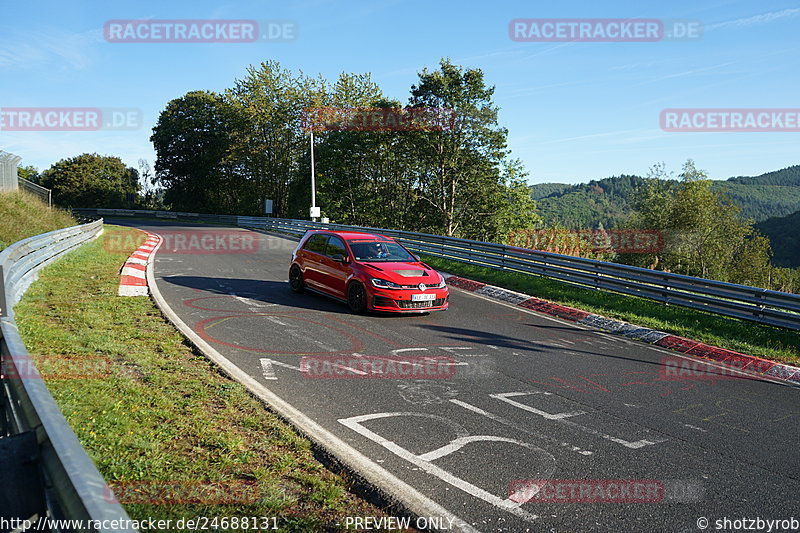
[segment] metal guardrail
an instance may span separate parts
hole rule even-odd
[[[50,207],[52,207],[52,193],[51,189],[45,188],[22,177],[18,177],[19,187],[39,198]]]
[[[0,517],[36,520],[45,516],[55,519],[96,520],[109,525],[90,531],[136,531],[131,529],[110,528],[113,520],[127,520],[116,524],[130,524],[127,514],[118,503],[114,503],[107,485],[67,422],[34,366],[17,330],[13,309],[40,269],[70,251],[96,237],[102,232],[103,223],[102,218],[92,223],[47,233],[20,241],[0,252],[0,312],[0,358],[4,375],[0,392],[0,497]]]
[[[166,218],[174,220],[225,224],[260,229],[297,236],[309,229],[357,230],[380,233],[397,239],[413,252],[429,254],[451,260],[503,270],[543,276],[587,289],[608,291],[645,298],[666,304],[686,307],[721,315],[800,331],[800,295],[676,274],[619,264],[491,243],[405,231],[275,218],[154,211],[95,209],[77,209],[77,213],[87,216],[122,216]]]

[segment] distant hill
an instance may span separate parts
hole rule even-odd
[[[645,182],[644,178],[632,175],[624,175],[598,180],[593,180],[585,184],[570,185],[551,183],[531,185],[531,195],[537,202],[539,212],[547,226],[558,225],[573,229],[595,228],[600,224],[607,228],[617,226],[628,218],[632,211],[631,203],[635,194]]]
[[[800,185],[794,186],[747,184],[729,181],[714,182],[713,188],[725,194],[731,201],[742,209],[742,216],[758,222],[763,221],[771,217],[788,215],[800,209]]]
[[[537,202],[540,212],[547,226],[558,225],[573,229],[594,228],[601,223],[608,229],[624,222],[631,215],[633,195],[645,183],[643,178],[631,175],[622,175],[575,185],[552,183],[531,185],[531,195]],[[723,181],[714,181],[713,188],[723,193],[742,209],[742,216],[760,222],[772,217],[781,217],[800,210],[800,164],[783,169],[751,177],[736,177]]]
[[[531,186],[531,195],[534,200],[538,200],[552,195],[556,195],[563,192],[572,187],[572,185],[560,183],[544,183]]]
[[[794,165],[781,170],[769,172],[755,177],[738,177],[730,178],[726,181],[746,185],[765,185],[788,186],[800,186],[800,165]]]
[[[770,218],[757,224],[756,227],[759,231],[769,238],[774,255],[772,263],[778,266],[787,267],[791,268],[800,267],[800,210],[787,216]]]

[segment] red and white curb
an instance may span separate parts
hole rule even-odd
[[[505,302],[541,313],[629,338],[652,344],[687,355],[714,361],[746,373],[787,382],[794,385],[800,385],[800,368],[713,346],[648,328],[635,325],[564,306],[506,289],[448,274],[442,273],[448,285],[493,299]]]
[[[148,296],[148,289],[146,277],[146,270],[148,261],[151,254],[160,241],[160,237],[149,232],[145,232],[148,236],[147,240],[135,251],[131,255],[124,264],[121,270],[120,283],[118,292],[119,296]]]

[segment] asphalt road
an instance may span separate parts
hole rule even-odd
[[[355,316],[342,304],[314,294],[295,295],[288,289],[287,270],[294,241],[239,229],[113,220],[170,236],[155,257],[155,275],[160,291],[176,313],[217,350],[272,391],[372,460],[481,531],[701,531],[697,519],[707,518],[713,531],[717,519],[800,519],[799,390],[787,385],[720,374],[674,380],[665,373],[667,361],[679,360],[680,354],[584,328],[451,288],[450,311],[418,316]],[[446,372],[379,378],[380,374],[358,373],[358,365],[347,368],[317,366],[313,377],[299,371],[301,365],[333,355],[388,363],[414,358],[419,370],[426,361],[450,361]],[[174,232],[201,239],[213,233],[218,247],[227,247],[224,238],[252,240],[254,246],[239,250],[203,250],[178,244]],[[545,488],[532,480],[554,480]]]

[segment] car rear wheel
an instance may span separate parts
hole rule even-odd
[[[291,288],[293,292],[298,293],[303,292],[304,288],[304,283],[301,270],[299,266],[294,265],[290,268],[289,275],[289,283]]]
[[[367,295],[363,286],[357,282],[350,283],[348,290],[348,304],[351,310],[355,313],[362,313],[366,311],[367,303]]]

